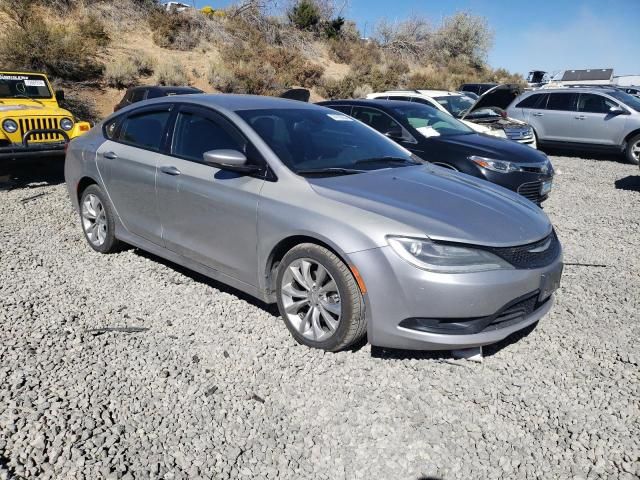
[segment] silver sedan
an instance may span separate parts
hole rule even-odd
[[[453,349],[491,344],[537,321],[548,312],[562,272],[562,248],[546,215],[533,203],[496,185],[422,162],[382,134],[337,111],[296,101],[242,95],[192,95],[145,101],[117,112],[69,145],[65,167],[66,182],[89,246],[98,252],[109,253],[128,243],[232,286],[269,303],[277,303],[287,328],[299,343],[331,351],[347,348],[365,337],[374,345],[410,349]]]

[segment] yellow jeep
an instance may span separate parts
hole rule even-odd
[[[91,127],[88,122],[77,121],[69,111],[59,107],[58,100],[65,98],[62,91],[54,92],[45,74],[37,73],[0,71],[0,160],[7,160],[31,157],[44,157],[54,155],[64,155],[65,146],[68,141],[88,131]]]

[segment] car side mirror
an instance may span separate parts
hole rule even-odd
[[[405,140],[404,133],[401,128],[392,128],[392,129],[384,133],[384,135],[393,140]]]
[[[56,90],[55,93],[55,97],[58,102],[63,101],[64,101],[65,97],[64,91],[62,90]]]
[[[247,164],[247,158],[242,152],[235,150],[223,149],[207,151],[203,155],[203,160],[205,164],[219,169],[242,173],[254,173],[261,170],[260,166]]]
[[[614,115],[618,115],[625,114],[629,113],[626,110],[619,106],[614,106],[609,109],[609,114]]]

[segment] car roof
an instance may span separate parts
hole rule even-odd
[[[601,87],[560,87],[558,88],[545,88],[531,91],[525,93],[579,93],[581,92],[596,93],[600,92],[601,93],[613,92],[619,89],[612,87],[607,87],[609,88]]]
[[[170,97],[170,102],[181,103],[188,103],[222,108],[231,111],[255,110],[268,109],[309,109],[318,108],[316,105],[294,100],[272,97],[252,95],[236,94],[211,94],[204,93],[182,96],[174,96]],[[160,103],[167,102],[167,97],[161,97],[145,101],[148,106],[154,103]]]
[[[316,103],[321,106],[338,105],[350,105],[367,106],[388,108],[399,107],[405,107],[409,102],[401,100],[372,99],[371,99],[343,99],[339,100],[331,100]],[[429,106],[421,103],[414,103],[414,105],[420,105],[429,108]]]

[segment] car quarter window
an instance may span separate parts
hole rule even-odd
[[[570,111],[576,111],[577,101],[578,97],[578,93],[568,92],[561,92],[557,93],[550,93],[546,108],[547,110]]]
[[[175,156],[202,163],[204,153],[211,150],[231,149],[246,153],[247,142],[241,134],[222,119],[206,112],[186,110],[178,112],[175,124],[171,152]]]
[[[353,109],[352,116],[382,133],[386,133],[399,128],[402,128],[400,124],[394,120],[388,115],[380,110],[368,107],[354,107]]]
[[[169,108],[161,110],[146,111],[139,113],[133,113],[124,119],[118,138],[119,141],[135,146],[156,151],[161,149],[163,136],[170,114]]]
[[[617,103],[601,95],[589,93],[581,93],[578,102],[578,111],[588,113],[600,113],[605,114],[609,112],[610,108],[619,106]]]
[[[131,102],[135,102],[142,101],[144,98],[146,90],[141,88],[139,89],[133,90],[130,100]]]

